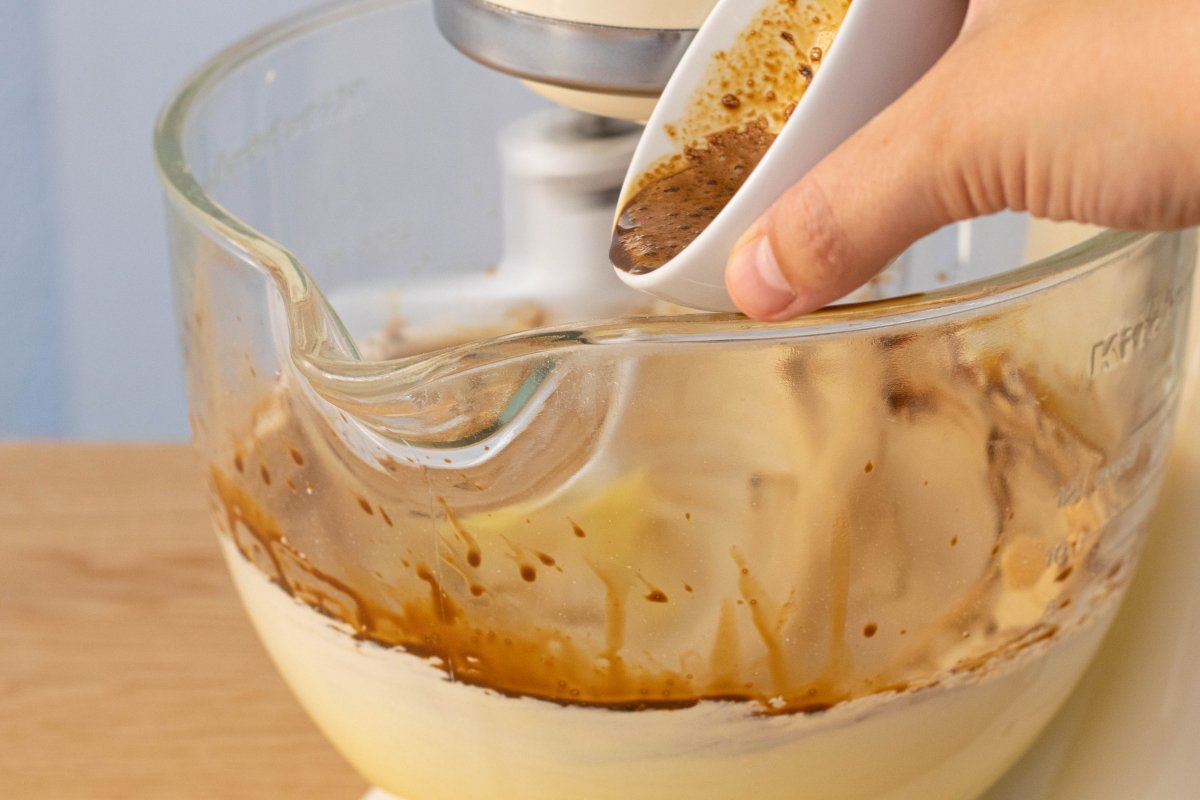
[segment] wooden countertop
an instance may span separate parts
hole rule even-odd
[[[0,743],[0,794],[5,800],[186,798],[358,800],[366,786],[315,729],[271,666],[235,596],[210,529],[201,474],[191,450],[183,446],[0,444]]]

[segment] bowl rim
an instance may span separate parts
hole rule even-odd
[[[996,307],[1085,275],[1164,233],[1104,230],[1067,249],[999,273],[921,293],[832,306],[787,322],[761,323],[733,313],[699,313],[600,320],[537,329],[455,346],[434,353],[371,363],[373,368],[400,369],[436,357],[444,368],[455,354],[473,353],[472,367],[480,367],[480,362],[529,354],[531,346],[619,343],[722,342],[806,338],[885,328]],[[184,134],[194,111],[227,76],[246,62],[314,30],[396,6],[428,4],[431,0],[335,0],[287,17],[237,41],[202,64],[170,96],[156,120],[153,141],[156,168],[168,201],[213,241],[253,265],[266,269],[275,279],[284,297],[294,358],[307,364],[307,372],[333,378],[339,374],[360,383],[368,374],[352,339],[299,259],[284,246],[246,224],[211,197],[190,170],[183,148]],[[429,379],[428,363],[420,372]]]

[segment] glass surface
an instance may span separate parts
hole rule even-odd
[[[514,291],[494,274],[506,243],[498,133],[542,104],[514,82],[468,62],[440,41],[423,1],[342,4],[284,24],[223,53],[184,87],[161,118],[155,144],[167,197],[174,279],[195,442],[207,465],[216,527],[246,607],[283,675],[328,737],[374,784],[411,800],[438,798],[965,798],[980,794],[1029,744],[1065,698],[1104,634],[1135,562],[1174,421],[1196,245],[1194,234],[1101,234],[1064,251],[1079,230],[1006,216],[943,232],[920,244],[854,302],[781,326],[652,307],[635,295],[616,319],[613,304],[559,306],[552,281]]]

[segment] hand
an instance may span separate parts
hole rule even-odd
[[[972,0],[964,29],[951,49],[915,86],[822,161],[754,224],[731,256],[725,276],[730,295],[741,310],[757,320],[780,321],[817,309],[862,285],[917,239],[951,222],[1009,209],[1055,220],[1070,220],[1123,229],[1166,230],[1200,224],[1200,7],[1195,0]]]

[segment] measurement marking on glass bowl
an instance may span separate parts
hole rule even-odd
[[[238,177],[251,165],[280,145],[293,141],[324,126],[342,121],[356,113],[363,106],[355,102],[368,83],[366,77],[359,77],[340,84],[314,98],[294,113],[278,115],[263,129],[256,133],[240,146],[220,152],[214,157],[212,173],[205,187],[210,190]]]
[[[1090,377],[1115,369],[1128,363],[1143,352],[1162,332],[1174,318],[1185,300],[1190,297],[1189,286],[1181,286],[1154,297],[1147,303],[1141,317],[1113,331],[1092,345],[1089,372]]]

